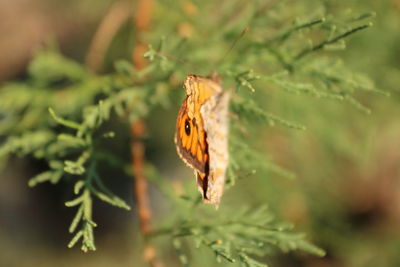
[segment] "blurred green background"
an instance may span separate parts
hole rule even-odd
[[[228,194],[226,202],[237,192],[241,199],[259,203],[266,202],[284,218],[295,223],[297,229],[305,231],[313,242],[327,251],[327,256],[320,258],[312,256],[288,254],[273,256],[271,266],[307,266],[314,267],[337,266],[400,266],[400,36],[400,0],[378,0],[350,1],[332,1],[330,9],[348,9],[364,12],[376,12],[372,27],[352,37],[344,51],[335,52],[351,69],[367,74],[379,89],[390,92],[390,97],[365,93],[358,94],[358,99],[373,111],[369,116],[349,105],[301,96],[283,96],[278,92],[265,100],[270,110],[307,126],[307,131],[297,131],[279,127],[269,127],[261,133],[263,148],[275,162],[296,174],[297,179],[250,179]],[[0,187],[0,266],[142,266],[139,245],[141,239],[134,213],[112,208],[99,202],[95,205],[96,220],[101,226],[96,232],[97,252],[84,254],[78,249],[66,249],[70,237],[67,230],[73,212],[63,205],[68,196],[63,183],[56,185],[43,184],[31,190],[27,185],[28,179],[46,167],[36,161],[12,157],[1,174]],[[13,0],[0,2],[0,82],[5,83],[10,80],[25,80],[26,68],[35,51],[51,39],[56,42],[64,55],[84,63],[94,33],[115,1],[87,1]],[[191,176],[190,170],[184,167],[176,155],[172,140],[177,110],[155,110],[149,125],[148,159],[156,164],[161,172],[169,176]],[[110,69],[114,60],[129,57],[133,45],[128,26],[122,26],[106,56],[103,73]],[[117,194],[132,203],[131,180],[122,176],[109,184]],[[157,220],[159,195],[154,189],[151,193],[154,212]],[[173,251],[164,250],[162,255],[171,261]],[[120,153],[127,153],[124,144],[113,148]],[[312,9],[312,1],[304,1],[304,10]],[[273,99],[287,97],[284,103]],[[160,11],[157,16],[168,16]],[[163,132],[158,131],[161,124]]]

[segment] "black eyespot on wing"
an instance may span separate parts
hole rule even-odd
[[[189,136],[191,132],[191,129],[190,122],[187,118],[185,121],[185,132],[187,136]]]

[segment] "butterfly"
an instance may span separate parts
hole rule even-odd
[[[178,154],[185,163],[194,170],[197,182],[198,189],[202,195],[204,202],[213,204],[218,207],[223,191],[225,179],[225,175],[228,163],[228,117],[229,93],[221,87],[219,78],[215,74],[211,78],[191,74],[187,76],[184,85],[186,96],[179,111],[176,126],[175,142]]]

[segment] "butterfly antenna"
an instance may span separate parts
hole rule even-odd
[[[223,62],[233,49],[241,38],[249,31],[249,27],[245,27],[242,31],[240,35],[235,39],[230,47],[226,52],[224,55],[219,61],[217,65],[217,66],[221,64]]]

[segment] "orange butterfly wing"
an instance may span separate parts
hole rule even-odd
[[[194,169],[198,172],[204,174],[209,170],[207,170],[208,162],[208,148],[204,131],[202,125],[201,126],[198,118],[196,121],[196,117],[191,119],[188,115],[187,103],[187,97],[183,102],[177,120],[175,141],[177,148],[178,153],[184,162],[189,166]]]
[[[175,142],[177,147],[178,154],[187,165],[195,170],[198,186],[205,202],[211,203],[218,205],[222,195],[226,168],[228,163],[227,140],[228,123],[227,118],[227,114],[229,98],[229,94],[223,91],[217,80],[194,75],[188,75],[185,81],[184,85],[186,92],[186,97],[182,104],[178,116],[176,128]]]

